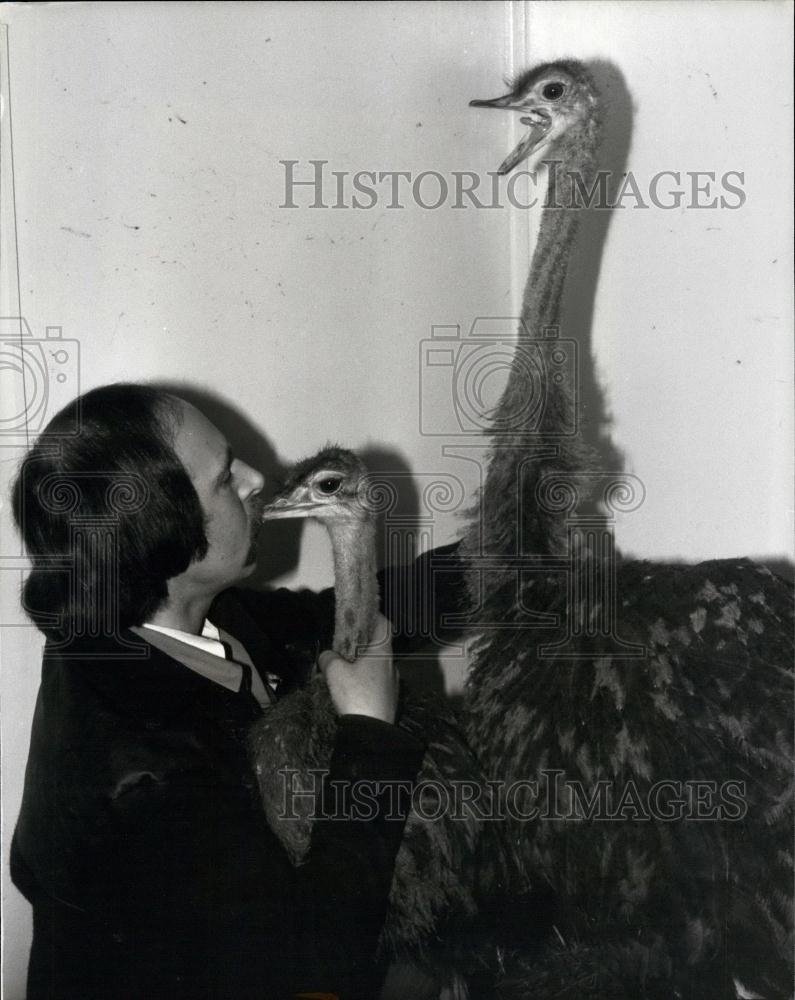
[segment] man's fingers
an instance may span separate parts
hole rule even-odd
[[[374,625],[373,633],[367,646],[358,648],[359,658],[372,661],[376,657],[392,657],[391,626],[389,620],[379,613],[376,617]],[[341,663],[351,666],[349,662],[332,650],[324,650],[319,654],[317,662],[318,669],[324,674],[335,660],[340,660]]]

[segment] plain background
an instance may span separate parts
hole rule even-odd
[[[53,324],[79,343],[79,388],[125,379],[188,383],[227,430],[242,457],[269,467],[309,454],[329,439],[360,448],[398,483],[408,519],[425,516],[421,545],[454,539],[476,479],[468,465],[441,453],[454,439],[420,433],[420,347],[434,325],[469,325],[479,315],[511,316],[521,288],[538,213],[502,209],[386,207],[386,195],[369,211],[284,207],[284,159],[329,161],[327,170],[493,171],[516,141],[516,117],[468,109],[468,100],[504,92],[503,78],[528,64],[562,56],[599,61],[612,125],[606,156],[645,186],[657,172],[744,172],[745,204],[739,209],[617,209],[595,231],[572,313],[585,318],[583,371],[606,460],[640,477],[647,493],[641,508],[616,523],[619,546],[629,554],[668,560],[748,555],[777,560],[791,558],[792,415],[791,410],[791,5],[786,3],[574,3],[138,4],[7,5],[16,201],[11,198],[8,92],[3,92],[3,316],[18,314],[13,232],[18,234],[20,307],[37,339]],[[22,998],[30,928],[28,906],[7,881],[8,845],[17,813],[39,671],[40,638],[16,610],[20,547],[10,527],[3,485],[2,546],[4,981],[7,1000]],[[264,576],[319,587],[332,579],[325,538],[312,527],[276,542]],[[8,437],[0,451],[5,485],[23,452]],[[456,656],[443,664],[446,689],[459,690],[465,666]],[[439,480],[451,489],[446,502],[426,493]],[[71,385],[76,385],[75,348],[69,344]]]

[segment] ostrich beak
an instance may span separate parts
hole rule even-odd
[[[303,518],[315,516],[322,506],[306,498],[301,493],[282,497],[277,497],[269,503],[262,506],[259,511],[259,516],[261,521],[292,518]]]
[[[551,119],[548,113],[525,102],[517,101],[511,93],[491,100],[474,100],[470,102],[470,107],[480,107],[523,112],[526,117],[520,119],[522,123],[531,127],[528,133],[512,151],[499,167],[497,172],[503,175],[508,173],[521,162],[526,159],[540,146],[547,135],[551,126]]]

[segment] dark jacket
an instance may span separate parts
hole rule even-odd
[[[261,710],[250,694],[230,692],[149,646],[145,660],[120,657],[121,651],[87,639],[62,655],[46,647],[20,816],[12,847],[12,879],[34,906],[34,937],[29,969],[28,1000],[275,1000],[309,992],[370,1000],[377,990],[376,949],[407,806],[404,798],[401,820],[318,820],[307,862],[295,869],[264,819],[246,749],[246,732]],[[214,604],[209,619],[243,641],[258,671],[281,674],[285,690],[294,685],[318,644],[329,645],[331,598],[280,591],[269,595],[227,590]],[[329,780],[412,781],[419,767],[424,747],[400,728],[359,716],[341,717]],[[125,632],[123,640],[141,644],[135,635]]]

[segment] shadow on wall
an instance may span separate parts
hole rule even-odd
[[[379,522],[378,543],[378,567],[411,565],[425,547],[422,543],[423,531],[432,526],[432,514],[421,506],[417,479],[401,454],[396,451],[372,445],[359,452],[369,471],[381,515]],[[430,694],[438,698],[445,698],[444,675],[439,662],[439,647],[429,642],[422,653],[407,659],[399,659],[401,680],[413,691]],[[387,613],[389,613],[390,599],[387,595]],[[398,600],[400,595],[391,595]]]
[[[561,328],[562,336],[571,336],[579,340],[581,361],[580,376],[581,405],[580,416],[583,436],[594,457],[594,466],[601,471],[616,473],[624,469],[624,457],[611,438],[612,417],[607,411],[604,392],[597,381],[593,350],[593,315],[604,247],[613,211],[608,208],[592,208],[583,212],[577,237],[574,243],[562,301]],[[602,61],[594,61],[587,64],[600,92],[605,113],[602,140],[598,158],[598,170],[608,171],[607,204],[613,204],[621,186],[630,150],[633,115],[633,102],[622,73],[614,64]]]

